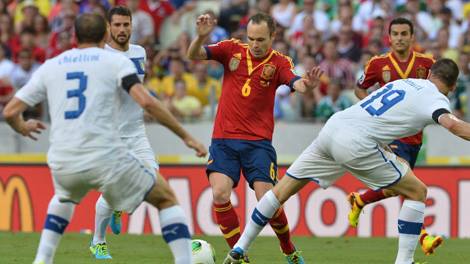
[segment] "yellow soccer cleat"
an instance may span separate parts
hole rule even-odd
[[[421,247],[425,255],[429,255],[433,254],[436,248],[440,246],[443,242],[443,238],[440,236],[433,236],[429,235],[424,229],[421,232],[419,242],[420,240]]]
[[[356,192],[351,192],[348,196],[348,200],[351,206],[351,209],[348,215],[348,219],[351,226],[353,227],[357,227],[359,219],[360,214],[364,205],[360,197],[360,194]]]

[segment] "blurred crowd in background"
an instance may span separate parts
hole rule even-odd
[[[276,0],[139,0],[56,0],[32,0],[16,1],[0,0],[0,110],[29,79],[38,66],[46,60],[76,46],[74,35],[74,19],[82,13],[93,12],[105,15],[112,5],[125,5],[132,11],[133,19],[131,43],[144,46],[147,52],[145,85],[153,95],[161,99],[174,114],[184,122],[195,122],[213,119],[221,91],[223,69],[221,65],[213,61],[195,63],[188,60],[185,54],[191,40],[196,35],[195,22],[198,15],[208,13],[218,19],[218,25],[212,33],[208,44],[231,38],[245,40],[248,18],[259,11],[271,14],[277,23],[277,28],[273,48],[292,57],[298,76],[318,64],[325,72],[320,89],[307,94],[291,93],[289,87],[278,87],[274,112],[276,120],[295,121],[325,121],[334,113],[348,107],[357,101],[354,91],[357,79],[361,76],[365,65],[371,57],[389,51],[388,22],[398,16],[410,19],[415,25],[415,41],[413,49],[420,52],[432,54],[435,59],[446,57],[457,61],[461,71],[457,89],[450,97],[455,113],[462,118],[468,117],[467,96],[470,78],[470,0]],[[40,105],[27,111],[26,117],[48,120],[46,106]]]

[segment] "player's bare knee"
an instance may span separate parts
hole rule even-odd
[[[273,184],[268,182],[265,182],[257,181],[253,183],[253,186],[257,200],[260,200],[266,192],[267,192],[273,188]]]
[[[231,192],[231,188],[227,188],[224,186],[214,186],[212,187],[213,199],[214,203],[218,204],[222,204],[226,203],[230,201]]]
[[[427,195],[427,189],[426,185],[420,181],[414,185],[406,191],[403,195],[405,199],[408,199],[418,201],[425,202]]]

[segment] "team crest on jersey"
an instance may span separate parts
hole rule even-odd
[[[385,83],[388,83],[391,79],[391,71],[389,66],[388,65],[382,68],[382,78]]]
[[[234,71],[238,69],[241,59],[238,58],[234,56],[234,57],[231,58],[229,62],[229,67],[230,71]]]
[[[272,64],[265,64],[263,67],[262,73],[261,75],[262,79],[267,80],[271,80],[274,76],[276,70],[276,66],[275,66]]]
[[[422,79],[426,79],[427,75],[426,73],[427,71],[425,67],[421,65],[417,67],[416,72],[416,77]]]

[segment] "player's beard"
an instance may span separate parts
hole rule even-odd
[[[129,41],[130,37],[130,34],[126,36],[122,39],[126,39],[124,40],[119,40],[121,36],[116,36],[112,34],[111,35],[111,39],[117,44],[121,46],[125,46]]]

